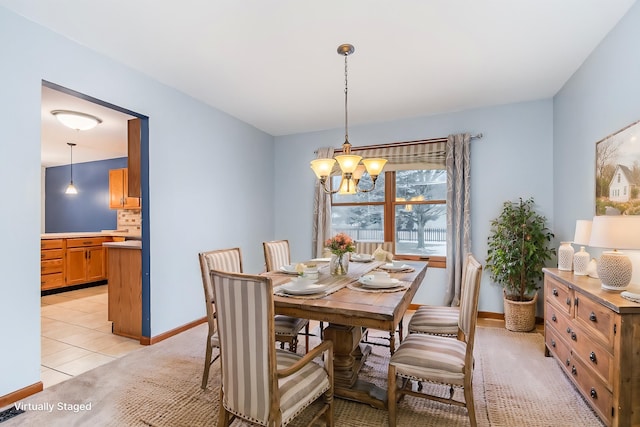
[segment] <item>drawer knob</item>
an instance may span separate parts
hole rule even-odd
[[[571,305],[571,298],[567,297],[566,299],[566,303],[567,305]]]
[[[566,332],[570,334],[571,332],[571,328],[569,327],[567,327]]]
[[[577,340],[577,336],[575,332],[571,332],[571,339],[575,341]]]
[[[591,388],[590,392],[590,396],[595,399],[597,399],[597,393],[595,389],[593,388]]]
[[[551,342],[551,346],[555,348],[556,346],[555,340],[552,339]]]
[[[573,375],[577,375],[577,370],[574,364],[571,369],[571,371]]]
[[[596,354],[592,351],[589,356],[589,358],[593,363],[597,363],[597,359]]]
[[[593,312],[591,312],[589,316],[589,320],[595,322],[597,321],[597,318],[595,313]]]
[[[555,287],[552,291],[552,294],[557,297],[559,295],[557,290]]]
[[[570,364],[570,359],[567,359],[566,361],[566,365],[569,366]]]
[[[555,314],[553,314],[552,317],[552,321],[557,322],[557,318]]]

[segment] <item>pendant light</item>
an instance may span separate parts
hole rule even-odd
[[[348,111],[347,107],[348,91],[348,78],[347,57],[355,51],[354,46],[350,44],[341,44],[337,50],[338,54],[344,56],[345,66],[345,140],[343,144],[342,153],[334,158],[322,158],[311,161],[311,167],[319,180],[322,187],[326,193],[351,194],[358,192],[368,192],[374,189],[378,177],[387,161],[386,159],[378,158],[374,158],[364,159],[360,156],[351,154],[351,145],[348,138]],[[337,160],[342,176],[341,181],[337,190],[331,191],[329,187],[331,172]],[[363,189],[357,186],[361,177],[366,169],[372,181],[372,186],[368,189]]]
[[[68,141],[67,145],[69,145],[70,149],[70,161],[71,159],[70,168],[70,182],[65,191],[65,194],[77,194],[77,190],[73,183],[73,147],[77,145],[76,144]]]

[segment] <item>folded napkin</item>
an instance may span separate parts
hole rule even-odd
[[[638,303],[640,303],[640,294],[636,293],[628,292],[629,291],[624,291],[619,295],[624,298],[631,301]]]

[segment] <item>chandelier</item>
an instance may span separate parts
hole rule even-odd
[[[345,139],[342,149],[342,154],[335,156],[335,158],[321,158],[311,161],[310,165],[319,180],[322,187],[326,193],[351,194],[358,192],[367,192],[372,191],[375,187],[376,181],[384,166],[388,160],[381,158],[372,158],[364,159],[360,156],[351,154],[351,145],[348,138],[348,111],[347,107],[348,95],[348,78],[347,57],[353,53],[355,49],[351,44],[341,44],[337,50],[338,54],[343,55],[345,63]],[[330,182],[331,172],[337,160],[341,173],[341,181],[337,190],[330,190]],[[371,187],[367,189],[363,189],[357,186],[366,169],[372,181]]]

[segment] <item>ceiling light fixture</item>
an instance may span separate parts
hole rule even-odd
[[[57,118],[57,120],[67,127],[77,130],[88,130],[93,128],[103,121],[99,118],[89,114],[67,110],[54,110],[50,112]]]
[[[73,147],[77,144],[70,142],[67,143],[70,147],[71,156],[70,157],[71,161],[70,166],[70,182],[68,186],[65,191],[65,194],[76,194],[78,193],[76,188],[73,183]]]
[[[348,95],[348,78],[347,57],[353,53],[355,49],[351,44],[341,44],[337,50],[338,54],[343,55],[345,63],[345,140],[343,144],[342,153],[334,158],[322,158],[311,161],[311,167],[319,180],[325,192],[329,193],[348,194],[354,194],[357,192],[368,192],[374,189],[378,177],[387,161],[386,159],[378,158],[374,158],[364,159],[360,156],[351,154],[351,145],[348,138],[348,111],[347,107]],[[330,180],[331,172],[337,160],[342,175],[341,180],[337,190],[330,191]],[[368,189],[362,189],[358,187],[360,179],[366,170],[372,181],[372,187]],[[329,188],[327,184],[329,181]]]

